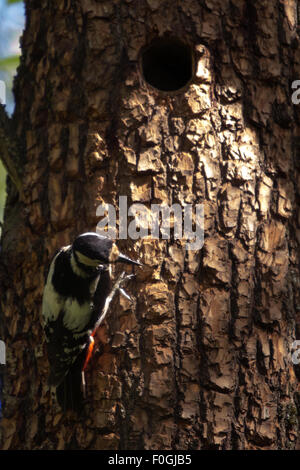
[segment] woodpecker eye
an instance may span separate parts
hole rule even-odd
[[[141,67],[144,78],[150,85],[161,91],[175,91],[179,90],[189,83],[193,75],[193,56],[191,46],[183,42],[177,38],[160,38],[155,40],[141,52]]]

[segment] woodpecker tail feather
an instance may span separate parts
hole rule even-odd
[[[59,385],[56,390],[56,395],[58,403],[63,411],[72,410],[78,412],[82,412],[84,399],[82,388],[82,376],[81,371],[78,367],[74,368],[72,367]]]
[[[84,348],[72,365],[63,379],[59,384],[56,389],[56,395],[58,403],[63,411],[73,410],[79,413],[83,410],[84,398],[84,393],[82,379],[82,370],[84,361],[86,356],[86,352],[87,348]]]

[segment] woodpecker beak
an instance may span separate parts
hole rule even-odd
[[[119,262],[141,266],[142,266],[142,263],[135,261],[124,255],[120,253],[116,261]]]

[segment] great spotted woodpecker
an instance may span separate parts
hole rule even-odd
[[[50,371],[49,384],[52,390],[55,389],[58,402],[63,409],[74,409],[78,411],[82,407],[83,397],[82,381],[84,377],[82,373],[90,355],[90,348],[93,343],[93,335],[106,314],[111,300],[117,289],[121,290],[121,285],[123,281],[132,277],[123,273],[112,289],[109,264],[118,262],[142,266],[139,262],[135,261],[120,253],[115,243],[110,239],[93,232],[80,234],[71,245],[63,247],[59,250],[52,260],[44,289],[42,311],[43,327],[44,327]]]

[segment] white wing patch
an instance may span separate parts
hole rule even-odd
[[[77,300],[73,298],[68,298],[64,305],[64,310],[65,312],[63,322],[64,326],[69,329],[73,331],[81,331],[89,323],[91,316],[92,311],[94,306],[92,302],[89,301],[83,304],[79,304]],[[90,289],[91,299],[93,299],[94,294],[96,290],[100,275],[98,276],[91,282]]]
[[[64,309],[65,315],[64,313],[63,323],[66,328],[72,331],[79,331],[83,329],[89,322],[93,305],[89,301],[83,304],[79,304],[77,300],[73,298],[68,298],[64,305]]]
[[[57,318],[62,307],[64,303],[62,298],[55,290],[52,283],[52,280],[56,258],[59,256],[62,250],[61,249],[53,259],[51,263],[46,283],[44,290],[42,306],[42,318],[45,325],[48,321],[55,321]],[[63,247],[64,250],[70,247]]]

